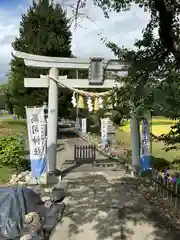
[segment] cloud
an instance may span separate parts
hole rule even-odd
[[[12,48],[11,44],[14,39],[18,34],[18,29],[21,15],[22,11],[17,11],[15,15],[14,12],[12,9],[6,11],[2,8],[1,10],[1,4],[0,6],[0,51],[1,55],[0,60],[0,82],[3,82],[7,80],[7,75],[9,68],[9,63],[11,59],[11,56]]]
[[[86,57],[90,55],[90,56],[94,55],[97,56],[101,55],[105,57],[114,57],[110,50],[106,48],[100,39],[99,33],[110,41],[112,41],[121,46],[132,48],[134,43],[135,39],[142,37],[142,30],[146,27],[149,17],[148,13],[144,13],[143,10],[135,6],[132,7],[131,11],[126,12],[122,12],[119,14],[111,13],[109,19],[105,19],[101,9],[91,6],[91,12],[89,12],[89,16],[92,17],[90,13],[94,14],[96,11],[96,19],[95,23],[90,21],[86,18],[81,21],[82,27],[86,27],[85,29],[79,28],[73,31],[73,44],[72,48],[75,55],[80,56],[85,55]]]
[[[18,31],[17,24],[11,24],[7,26],[6,26],[2,24],[0,30],[0,45],[3,45],[7,43],[11,43],[14,39],[16,35],[17,37]]]
[[[85,8],[81,9],[79,12],[78,22],[81,27],[74,29],[72,25],[72,29],[73,36],[72,43],[72,47],[73,53],[77,56],[82,57],[97,56],[110,57],[114,57],[110,50],[105,47],[101,40],[101,36],[106,37],[110,41],[112,41],[121,46],[132,48],[135,40],[142,36],[142,31],[146,26],[150,18],[149,13],[144,11],[135,5],[132,6],[131,11],[128,11],[119,13],[111,12],[109,15],[109,19],[105,18],[102,9],[99,8],[93,5],[93,1],[89,0]],[[66,8],[69,16],[71,17],[72,15],[71,7],[67,6],[75,6],[74,0],[55,0]]]
[[[109,19],[105,19],[102,10],[92,4],[92,0],[89,0],[87,5],[84,9],[80,11],[80,15],[78,18],[78,22],[80,26],[74,29],[74,23],[71,28],[73,36],[72,43],[72,48],[73,54],[80,57],[84,57],[101,56],[107,58],[112,58],[114,57],[110,50],[105,47],[101,40],[101,36],[105,37],[109,40],[114,42],[121,46],[132,48],[134,41],[142,36],[141,32],[146,25],[149,19],[149,14],[144,12],[136,6],[132,7],[131,11],[123,12],[117,14],[112,12]],[[6,78],[1,77],[6,75],[9,68],[8,62],[10,62],[12,49],[11,43],[18,34],[19,23],[21,19],[21,14],[26,12],[27,8],[31,1],[32,0],[26,0],[26,5],[24,1],[20,0],[16,0],[17,4],[16,6],[10,6],[6,8],[0,5],[0,50],[1,54],[0,63],[0,81]],[[75,0],[56,0],[56,3],[59,3],[66,8],[68,16],[72,18],[72,6],[75,2]]]

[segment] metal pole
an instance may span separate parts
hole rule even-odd
[[[137,173],[140,169],[140,133],[139,120],[138,120],[134,111],[132,111],[131,116],[131,141],[132,159],[132,174]]]
[[[58,86],[56,82],[54,80],[50,79],[49,80],[49,84],[48,103],[48,116],[47,135],[47,172],[54,172],[56,169],[56,158],[57,140],[57,134],[58,114]],[[58,79],[58,74],[59,72],[57,68],[51,68],[50,71],[49,75],[53,77],[54,79]]]
[[[76,110],[76,128],[78,129],[75,129],[79,131],[80,125],[79,116],[79,112],[78,105],[77,103]],[[76,71],[76,79],[80,78],[79,77],[79,73],[77,69]],[[78,100],[78,99],[77,98],[77,100]]]
[[[44,145],[45,149],[46,163],[46,172],[47,170],[47,125],[48,111],[48,107],[46,102],[43,103],[44,113],[44,118],[45,132],[45,147]]]
[[[150,155],[150,160],[152,160],[152,111],[149,111],[149,137],[150,145],[149,149]]]
[[[78,104],[76,107],[76,122],[78,131],[79,131],[80,125],[79,117],[79,113]]]

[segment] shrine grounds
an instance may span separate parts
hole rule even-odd
[[[27,136],[26,120],[22,119],[18,119],[14,120],[11,115],[10,117],[6,118],[0,118],[0,137],[10,135],[21,134],[25,139]],[[172,151],[166,152],[162,150],[164,146],[164,143],[162,142],[157,141],[153,141],[152,147],[153,161],[159,166],[163,168],[171,162],[176,159],[180,159],[180,153],[177,151]],[[168,133],[169,130],[173,123],[173,121],[162,117],[154,117],[152,121],[152,133],[155,135],[160,135],[164,133]],[[131,141],[130,136],[130,123],[128,122],[124,125],[119,127],[116,132],[116,136],[117,140],[119,143],[120,147],[129,148],[130,148]],[[0,163],[0,182],[1,184],[7,181],[12,174],[13,174],[15,170],[10,168],[10,167],[3,166],[2,167]]]

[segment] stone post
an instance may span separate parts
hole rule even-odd
[[[131,115],[131,142],[132,158],[132,174],[138,172],[140,169],[140,130],[139,121],[137,117],[136,116],[135,112],[132,112]]]

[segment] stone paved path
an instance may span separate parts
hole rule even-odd
[[[60,133],[60,136],[58,140],[57,157],[57,168],[62,170],[62,166],[65,161],[73,161],[74,157],[74,145],[77,144],[87,144],[84,140],[76,135],[76,134],[69,130],[70,131],[65,131]],[[107,157],[105,157],[97,151],[96,154],[96,158],[99,159],[107,159]],[[75,163],[70,163],[73,164]],[[66,167],[68,166],[63,166]]]
[[[66,178],[68,196],[65,200],[66,206],[65,214],[61,222],[55,230],[50,239],[55,240],[103,240],[160,240],[164,239],[173,240],[180,239],[180,233],[175,229],[155,209],[140,195],[127,185],[122,185],[119,183],[111,184],[102,176],[86,176],[87,177]]]
[[[180,240],[180,232],[172,226],[170,222],[165,219],[144,198],[129,186],[126,184],[122,186],[120,181],[128,177],[121,171],[103,171],[97,176],[98,172],[86,171],[79,171],[67,173],[63,180],[67,187],[67,196],[64,201],[66,205],[64,216],[61,222],[57,226],[51,235],[50,240],[133,240]],[[62,157],[72,159],[72,145],[78,141],[83,141],[80,139],[66,139],[66,143],[69,149],[68,151],[64,150],[63,157],[60,153],[61,159],[58,159],[60,167],[60,161],[64,158]],[[119,178],[119,182],[113,183],[112,179],[116,179]]]

